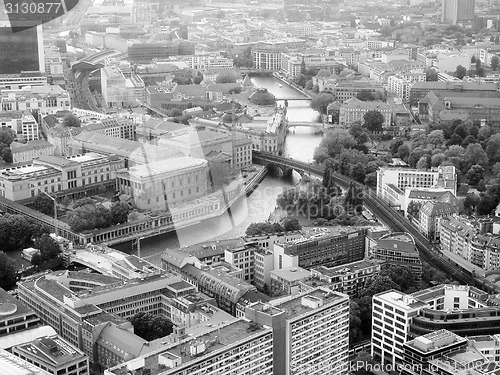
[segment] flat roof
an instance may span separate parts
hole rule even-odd
[[[49,337],[39,338],[31,342],[17,346],[16,349],[22,351],[29,358],[37,358],[42,361],[51,363],[54,367],[60,366],[76,360],[82,360],[86,359],[86,355],[78,349],[72,346],[72,345],[65,341],[57,335]]]
[[[188,338],[170,346],[153,352],[144,356],[145,364],[144,369],[151,369],[151,375],[157,375],[169,370],[159,368],[159,356],[174,358],[176,357],[181,359],[181,365],[177,368],[181,369],[185,366],[200,361],[207,356],[211,356],[216,352],[228,350],[227,348],[240,342],[243,342],[265,332],[269,333],[273,332],[270,328],[266,328],[255,323],[241,319],[225,324],[220,324],[215,327],[209,327],[202,333]],[[190,342],[199,342],[207,343],[205,351],[201,354],[194,357],[190,355]],[[127,368],[126,364],[122,364],[108,370],[110,372],[117,375],[123,375],[127,374]]]
[[[3,321],[12,319],[30,314],[34,314],[34,312],[28,308],[16,298],[4,290],[5,289],[0,288],[0,322]]]
[[[422,302],[415,297],[411,295],[404,294],[398,291],[394,290],[383,292],[374,295],[376,298],[395,306],[400,309],[407,311],[412,311],[428,305],[426,303]]]
[[[318,288],[311,291],[293,296],[289,298],[272,300],[269,303],[282,310],[285,311],[289,320],[290,320],[315,310],[302,304],[302,297],[313,297],[322,300],[324,305],[334,302],[348,301],[348,296],[340,293]]]
[[[51,375],[49,372],[45,371],[38,367],[6,351],[7,350],[0,349],[0,366],[2,375]]]

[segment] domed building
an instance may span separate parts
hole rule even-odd
[[[276,103],[276,99],[274,95],[270,93],[267,89],[263,88],[258,88],[257,90],[250,95],[249,99],[252,104],[263,106],[274,106]]]

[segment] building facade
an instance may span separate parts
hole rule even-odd
[[[443,0],[442,5],[442,14],[441,19],[443,22],[447,22],[451,23],[455,25],[461,21],[465,21],[470,20],[474,18],[475,8],[475,0]]]

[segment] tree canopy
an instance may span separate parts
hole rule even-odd
[[[62,125],[66,127],[80,127],[81,123],[80,119],[75,115],[73,113],[69,113],[65,115],[64,116],[62,120]]]
[[[168,319],[161,315],[155,315],[148,313],[143,312],[139,312],[130,318],[130,323],[131,322],[134,328],[134,333],[145,340],[150,341],[167,336],[173,332],[173,324]]]
[[[17,279],[17,273],[15,265],[13,260],[4,252],[0,251],[0,288],[4,289],[8,289],[14,285]]]
[[[327,93],[322,93],[315,95],[311,100],[310,105],[313,109],[321,113],[322,114],[326,114],[327,112],[327,108],[329,104],[335,101],[335,98],[333,94]]]
[[[368,131],[373,132],[379,132],[383,130],[383,125],[385,121],[385,119],[381,112],[374,110],[365,113],[363,117],[364,121],[364,125]]]

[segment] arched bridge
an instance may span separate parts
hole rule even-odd
[[[403,215],[396,211],[370,188],[357,182],[350,178],[339,174],[331,174],[337,184],[343,188],[348,188],[351,184],[355,184],[359,189],[363,191],[363,203],[377,218],[388,226],[393,231],[410,233],[415,240],[416,247],[419,252],[421,260],[438,268],[447,274],[447,275],[463,284],[472,285],[491,293],[500,293],[500,287],[489,281],[484,278],[478,277],[473,273],[463,268],[456,263],[444,257],[442,253],[429,242],[427,238],[414,227]],[[275,165],[285,170],[290,169],[307,172],[315,175],[322,176],[324,171],[324,166],[316,164],[311,164],[263,152],[253,151],[253,160],[256,164]]]

